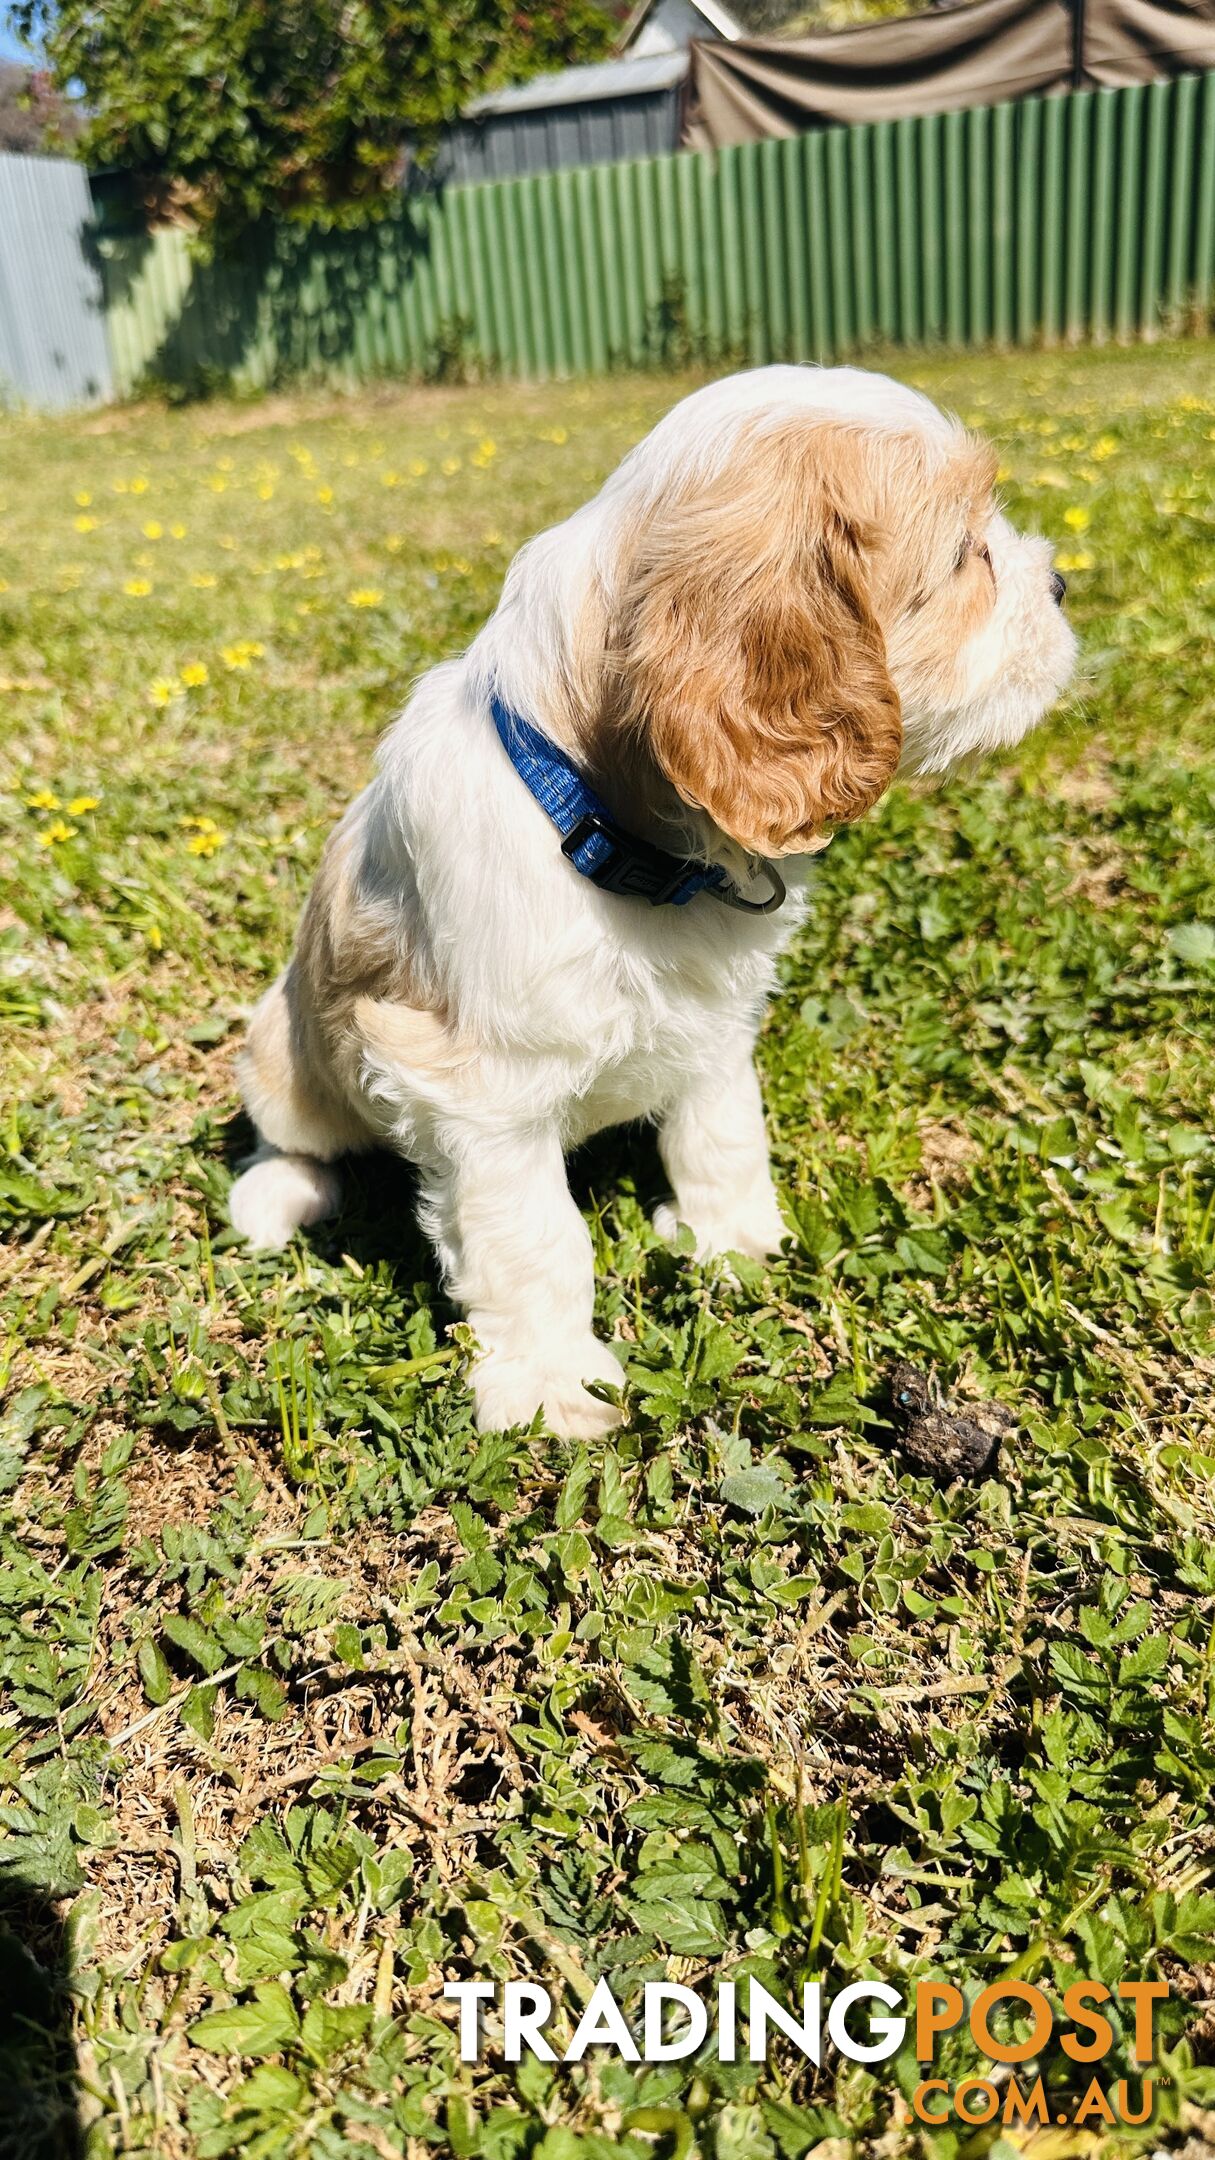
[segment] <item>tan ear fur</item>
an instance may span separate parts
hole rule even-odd
[[[895,774],[901,747],[900,711],[869,589],[863,444],[845,428],[802,426],[746,433],[723,470],[657,504],[632,549],[610,636],[609,696],[615,721],[640,741],[684,801],[706,811],[721,830],[747,848],[771,857],[803,849],[826,828],[857,819],[875,803]]]

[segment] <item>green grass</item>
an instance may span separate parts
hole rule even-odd
[[[353,1168],[343,1218],[278,1259],[250,1259],[225,1228],[224,1189],[243,1145],[229,1061],[243,1011],[281,963],[325,830],[358,785],[411,677],[474,631],[517,544],[585,497],[681,386],[633,378],[590,387],[416,391],[4,424],[0,558],[0,1010],[5,1016],[0,1347],[7,1361],[0,1635],[6,1884],[0,1979],[21,2013],[4,2038],[0,2152],[68,2154],[77,2109],[90,2153],[336,2155],[747,2160],[989,2151],[999,2131],[924,2133],[907,2115],[915,2065],[807,2067],[782,2045],[762,2074],[745,2064],[460,2066],[442,1977],[535,1976],[553,1988],[560,2035],[601,1972],[627,2001],[644,1979],[920,1977],[1165,1975],[1156,2124],[1130,2143],[1167,2146],[1215,2100],[1205,2002],[1215,1950],[1215,1456],[1211,1084],[1215,995],[1215,410],[1209,346],[1114,354],[905,363],[905,371],[999,439],[1011,508],[1059,537],[1086,656],[1082,692],[1019,757],[918,800],[903,792],[833,845],[761,1045],[777,1164],[794,1236],[784,1261],[734,1282],[659,1249],[647,1223],[658,1175],[646,1136],[608,1136],[573,1166],[599,1251],[600,1323],[628,1352],[629,1423],[605,1449],[473,1433],[461,1335],[412,1222],[409,1171],[379,1162]],[[937,1486],[900,1454],[887,1391],[897,1357],[1017,1419],[987,1479]],[[1044,2066],[1064,2112],[1078,2072],[1056,2049]],[[978,2060],[950,2040],[945,2075]],[[1040,2153],[1093,2150],[1070,2132]]]

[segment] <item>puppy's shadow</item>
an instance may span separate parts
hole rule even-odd
[[[365,1269],[385,1264],[403,1283],[428,1280],[438,1285],[438,1272],[431,1246],[417,1224],[418,1182],[416,1167],[388,1150],[379,1150],[344,1158],[339,1165],[342,1201],[336,1217],[309,1234],[313,1242],[331,1256],[341,1251]]]
[[[83,2133],[78,2110],[78,2071],[70,2017],[71,1952],[64,1925],[44,1892],[27,1882],[17,1870],[0,1869],[0,2106],[0,2160],[82,2160]]]
[[[591,1213],[606,1205],[609,1210],[618,1195],[632,1191],[640,1208],[649,1216],[663,1199],[669,1198],[670,1186],[659,1156],[655,1128],[645,1121],[606,1129],[585,1142],[567,1160],[568,1178],[575,1202],[583,1212]]]

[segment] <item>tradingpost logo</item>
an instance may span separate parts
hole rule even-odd
[[[630,2025],[606,1978],[598,1980],[567,2044],[558,2048],[550,2029],[554,2005],[547,1989],[534,1982],[446,1982],[443,1993],[459,2005],[460,2060],[482,2060],[492,2017],[494,2051],[510,2064],[527,2054],[547,2063],[577,2063],[592,2053],[647,2064],[687,2059],[707,2046],[713,2011],[713,2050],[719,2062],[765,2062],[773,2034],[779,2034],[813,2064],[821,2065],[825,2041],[846,2060],[871,2066],[899,2054],[911,2030],[922,2075],[911,2097],[913,2114],[928,2125],[1076,2126],[1096,2129],[1149,2122],[1154,2101],[1154,2026],[1156,2006],[1169,1995],[1165,1981],[1121,1980],[1113,1990],[1097,1980],[1079,1979],[1063,1992],[1060,2019],[1043,1989],[1016,1977],[992,1983],[967,2004],[960,1988],[946,1981],[919,1981],[907,1996],[883,1981],[856,1981],[829,1997],[817,1980],[804,1985],[799,2006],[779,1999],[753,1977],[744,1988],[729,1980],[703,1992],[670,1981],[645,1984],[638,2015]],[[938,2040],[964,2025],[980,2055],[992,2066],[992,2076],[968,2075],[954,2082],[934,2073]],[[1041,2056],[1055,2038],[1077,2072],[1075,2100],[1046,2090],[1042,2076],[1018,2075],[1024,2065]],[[1101,2066],[1116,2047],[1115,2025],[1105,2006],[1116,2006],[1120,2025],[1130,2021],[1137,2092],[1128,2078],[1102,2077]],[[1023,2039],[1004,2040],[992,2029],[993,2016],[1001,2009],[1019,2011],[1028,2023]]]

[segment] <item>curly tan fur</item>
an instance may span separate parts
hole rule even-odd
[[[887,671],[884,640],[870,597],[867,558],[873,544],[860,503],[861,448],[843,429],[801,429],[758,434],[726,470],[670,496],[658,506],[634,546],[609,637],[609,697],[617,726],[647,739],[650,754],[684,801],[704,810],[729,837],[768,857],[797,851],[828,826],[859,819],[884,791],[897,768],[901,744],[900,703]]]

